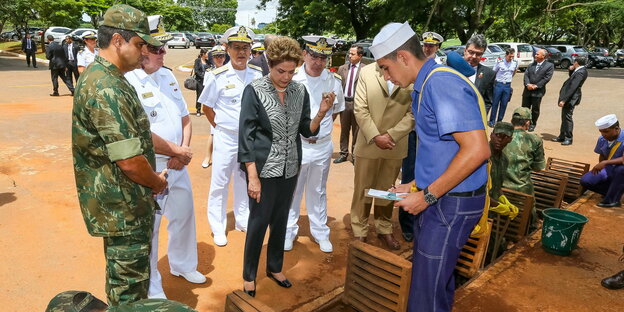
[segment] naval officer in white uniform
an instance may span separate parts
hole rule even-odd
[[[195,217],[191,184],[186,165],[190,162],[192,155],[189,147],[191,138],[191,124],[186,104],[177,81],[170,69],[162,66],[166,52],[165,45],[159,47],[147,46],[148,53],[144,58],[141,69],[137,69],[125,74],[126,79],[133,85],[149,120],[156,154],[156,171],[160,172],[168,168],[168,193],[156,197],[161,210],[156,212],[152,240],[152,248],[150,256],[150,284],[148,294],[148,298],[166,298],[162,285],[162,280],[158,268],[158,242],[161,219],[163,215],[168,219],[168,260],[171,274],[183,277],[191,283],[205,283],[206,277],[197,271],[198,262]],[[149,16],[150,29],[154,29],[152,36],[161,41],[166,41],[172,38],[164,29],[160,23],[162,16]]]
[[[300,213],[300,205],[304,192],[311,233],[323,252],[333,252],[333,247],[330,241],[330,230],[327,224],[327,203],[326,186],[333,147],[331,135],[333,128],[333,122],[338,114],[345,109],[345,105],[340,76],[332,73],[326,69],[327,60],[332,54],[335,40],[321,36],[302,36],[305,41],[304,58],[304,63],[294,75],[293,80],[304,84],[310,97],[310,112],[317,112],[319,108],[324,93],[334,92],[335,98],[333,107],[327,112],[320,125],[319,135],[308,138],[302,137],[302,163],[289,215],[284,250],[291,250],[299,228],[297,224]],[[312,114],[309,118],[315,118]]]
[[[227,43],[227,51],[230,57],[230,62],[223,66],[206,73],[204,77],[204,88],[198,100],[204,107],[204,113],[213,127],[213,156],[211,182],[207,206],[209,223],[217,246],[225,246],[227,242],[226,234],[227,218],[226,212],[230,180],[233,179],[235,229],[246,232],[249,213],[247,187],[245,174],[241,169],[237,160],[239,120],[241,106],[240,102],[244,88],[255,79],[262,77],[262,72],[259,67],[247,64],[251,51],[251,44],[255,35],[253,31],[243,26],[236,26],[227,30],[223,37]]]

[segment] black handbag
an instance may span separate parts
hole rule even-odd
[[[190,90],[196,90],[197,88],[197,80],[193,77],[194,69],[193,69],[191,73],[190,77],[186,78],[184,82],[184,87]]]

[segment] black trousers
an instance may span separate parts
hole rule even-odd
[[[58,93],[58,87],[59,89],[58,81],[59,76],[66,85],[71,92],[74,92],[74,87],[71,80],[67,78],[66,73],[66,69],[64,68],[60,68],[62,69],[50,69],[51,73],[51,77],[53,86],[53,91],[54,93]]]
[[[575,106],[567,103],[562,107],[561,116],[561,121],[562,119],[560,130],[559,139],[573,139],[573,113]]]
[[[66,74],[69,81],[72,82],[72,74],[75,79],[76,83],[79,77],[79,74],[77,65],[76,60],[72,60],[74,61],[68,61],[67,66],[67,70]]]
[[[27,50],[25,51],[26,57],[27,65],[30,66],[32,60],[33,67],[37,67],[36,58],[36,50]]]
[[[203,85],[203,81],[197,80],[196,89],[196,112],[201,112],[202,110],[202,105],[198,100],[202,92],[204,87]]]
[[[255,199],[249,198],[250,207],[250,211],[244,250],[243,280],[248,281],[253,281],[256,279],[259,260],[266,231],[268,226],[270,231],[267,249],[267,257],[266,268],[268,272],[277,273],[282,271],[285,237],[289,211],[297,181],[297,175],[288,179],[283,177],[275,178],[260,178],[261,186],[261,200],[258,204]]]
[[[533,97],[526,94],[523,94],[522,103],[522,107],[526,107],[531,109],[532,115],[532,125],[536,126],[540,113],[540,107],[542,99],[542,97]]]
[[[346,156],[349,154],[349,142],[350,134],[352,134],[351,154],[353,153],[359,129],[357,122],[354,115],[354,101],[345,101],[345,109],[340,114],[341,131],[340,136],[340,154]]]
[[[408,150],[406,158],[403,159],[402,169],[401,174],[402,174],[401,181],[402,184],[409,183],[415,179],[415,162],[416,152],[417,136],[415,131],[410,131],[408,139]],[[403,233],[409,234],[413,234],[413,225],[415,216],[411,214],[400,208],[399,211],[398,219]]]

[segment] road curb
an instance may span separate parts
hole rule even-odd
[[[27,57],[23,54],[12,52],[4,50],[0,50],[0,53],[3,53],[18,57],[25,60],[26,58]],[[38,63],[40,62],[45,64],[49,64],[49,60],[44,59],[36,58],[36,60]]]

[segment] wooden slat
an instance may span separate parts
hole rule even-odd
[[[399,277],[403,269],[401,267],[397,266],[377,258],[370,256],[363,252],[356,249],[352,252],[354,256],[362,260],[386,271]]]
[[[528,224],[533,206],[534,198],[530,195],[504,188],[502,188],[503,193],[511,203],[518,207],[520,213],[510,223],[506,233],[504,233],[504,237],[514,242],[517,242],[525,236],[528,230]],[[498,233],[498,231],[503,230],[497,227],[493,229]]]
[[[546,168],[547,170],[559,172],[568,175],[568,184],[564,192],[565,198],[572,201],[581,196],[584,190],[580,182],[580,178],[590,170],[590,164],[579,162],[556,158],[548,158]]]
[[[352,272],[351,273],[355,276],[359,276],[368,281],[372,283],[389,291],[397,293],[399,292],[399,287],[398,285],[379,278],[373,274],[366,271],[355,265],[352,265],[351,268]]]
[[[352,280],[353,285],[352,290],[368,298],[373,302],[379,305],[387,308],[392,310],[396,310],[396,302],[388,299],[383,296],[375,295],[367,288],[366,288]]]
[[[375,257],[388,263],[392,263],[399,267],[406,269],[411,269],[411,263],[404,261],[397,261],[400,259],[405,260],[399,256],[381,248],[368,244],[358,241],[351,242],[351,246],[359,251],[372,255]]]
[[[379,287],[375,284],[368,281],[364,279],[359,276],[354,276],[351,283],[355,283],[361,285],[361,287],[367,288],[368,290],[381,296],[395,303],[397,303],[399,297],[397,293],[389,291],[383,288]]]
[[[455,268],[460,275],[470,278],[476,274],[481,267],[487,251],[487,246],[492,228],[492,222],[488,220],[489,224],[488,229],[484,235],[478,238],[472,237],[469,238],[469,242],[465,245],[460,252],[460,256],[458,260],[458,263]]]

